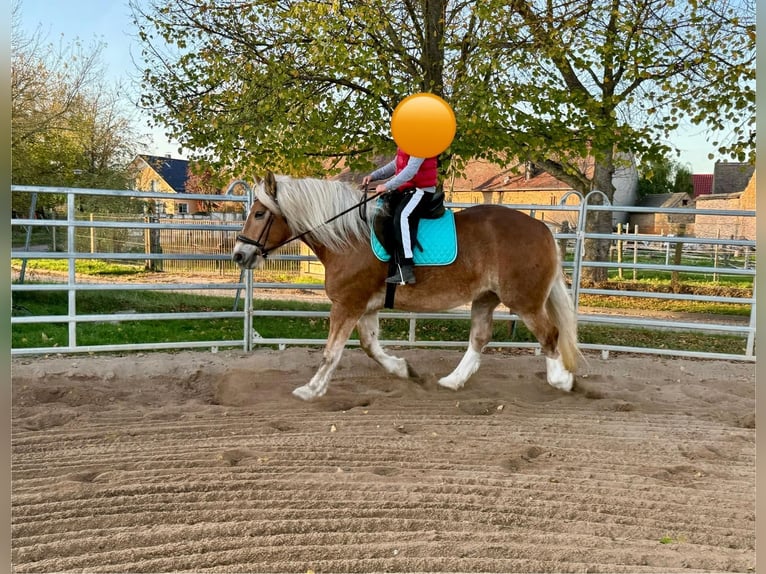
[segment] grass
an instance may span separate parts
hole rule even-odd
[[[77,344],[86,345],[224,340],[239,341],[242,337],[242,319],[135,321],[112,322],[107,315],[104,322],[77,324]],[[76,293],[77,314],[232,311],[234,297],[219,297],[181,293],[141,291],[124,291],[117,288],[107,291],[83,291]],[[745,340],[740,336],[712,335],[688,332],[582,324],[579,330],[581,342],[635,347],[679,349],[737,354],[744,353]],[[748,317],[751,305],[620,296],[616,274],[610,283],[616,288],[613,296],[580,295],[580,305],[605,309],[626,309],[651,312],[663,311],[714,314]],[[265,338],[324,339],[329,329],[328,318],[274,317],[256,317],[253,328]],[[60,346],[68,345],[68,325],[63,323],[12,325],[12,343],[14,348]],[[13,297],[13,315],[65,315],[67,311],[67,292],[14,292]],[[421,341],[467,341],[470,323],[467,319],[450,320],[417,320],[415,338]],[[142,263],[111,262],[99,260],[76,260],[76,273],[93,276],[125,276],[146,273]],[[534,342],[534,338],[520,321],[516,324],[497,320],[493,327],[493,342]],[[689,274],[696,282],[686,279],[684,285],[692,290],[733,289],[746,291],[752,288],[752,278],[729,276],[725,285],[708,282]],[[381,316],[381,339],[406,341],[409,337],[409,320],[387,318],[385,311]],[[329,303],[305,303],[293,301],[269,301],[255,300],[256,307],[265,310],[290,310],[329,311]],[[316,283],[317,279],[260,270],[254,280],[270,282]],[[28,261],[27,272],[42,271],[67,272],[67,260],[43,259]],[[669,272],[666,281],[651,271],[651,276],[630,285],[629,289],[666,290],[670,282]],[[12,260],[12,266],[20,268],[21,260]]]
[[[106,315],[103,322],[77,324],[76,331],[78,345],[99,345],[217,340],[236,340],[242,338],[242,319],[218,319],[206,321],[178,319],[168,320],[143,320],[114,322]],[[78,314],[136,313],[195,312],[232,311],[233,298],[144,291],[83,291],[76,294],[76,309]],[[68,342],[68,325],[64,323],[13,324],[11,335],[13,348],[23,348],[43,346],[66,346]],[[13,294],[12,315],[17,316],[66,315],[68,297],[66,291],[41,292],[17,292]]]
[[[754,277],[726,274],[727,268],[722,266],[717,273],[702,273],[682,272],[678,273],[678,281],[688,288],[715,286],[740,289],[752,289]],[[632,269],[623,268],[623,277],[619,278],[619,272],[616,267],[607,269],[609,281],[617,289],[622,282],[629,282],[648,290],[657,290],[671,285],[671,271],[637,269],[635,281]],[[145,272],[143,262],[125,262],[117,263],[100,260],[76,260],[76,272],[88,275],[112,275],[131,274]],[[309,276],[266,270],[255,270],[255,278],[265,281],[300,283],[316,283],[317,279]],[[37,259],[28,261],[27,270],[66,272],[69,266],[66,259]],[[701,266],[712,266],[712,261],[702,261],[696,258],[683,258],[682,265]],[[664,256],[660,258],[656,257],[638,257],[638,263],[651,263],[664,265]],[[12,266],[17,267],[21,265],[21,259],[12,259]],[[739,261],[737,267],[742,268],[743,262]],[[624,261],[623,265],[630,263],[632,261]],[[617,262],[611,261],[616,266]]]
[[[75,261],[75,273],[90,276],[110,276],[133,275],[147,272],[145,271],[143,262],[129,263],[119,263],[100,260],[96,260],[81,259]],[[34,259],[27,262],[26,270],[28,273],[38,271],[68,272],[68,260],[64,259]],[[19,270],[22,264],[22,259],[11,259],[11,267]]]
[[[750,313],[750,304],[742,304],[665,299],[619,296],[598,296],[581,294],[579,298],[580,305],[591,307],[611,309],[627,309],[643,311],[659,311],[742,316],[749,317]]]
[[[242,319],[212,319],[205,321],[180,319],[162,320],[110,321],[109,313],[195,312],[232,311],[233,298],[166,292],[107,290],[106,291],[81,291],[76,294],[76,307],[78,314],[106,314],[103,322],[78,324],[76,328],[78,345],[99,345],[196,341],[242,340]],[[741,336],[719,335],[597,325],[580,325],[580,342],[586,343],[740,354],[744,353],[745,341]],[[267,317],[254,318],[254,329],[265,338],[324,339],[330,326],[326,317]],[[68,326],[64,323],[43,324],[12,324],[12,348],[63,346],[68,345]],[[67,293],[63,291],[45,292],[13,292],[13,316],[65,315],[67,311]],[[416,339],[423,341],[468,341],[470,319],[449,320],[420,320],[416,322]],[[493,340],[499,342],[534,342],[533,336],[521,322],[495,321],[493,328]],[[330,304],[276,300],[255,300],[255,308],[263,310],[286,310],[329,311]],[[381,314],[381,340],[407,340],[409,335],[409,320],[388,318],[385,312]]]
[[[38,226],[31,226],[30,241],[31,245],[48,245],[52,243],[52,234],[49,228]],[[17,248],[22,248],[26,245],[27,233],[26,228],[18,225],[12,225],[11,237],[12,247]],[[66,228],[60,226],[60,233],[62,238],[66,238]],[[22,216],[27,217],[26,213]]]
[[[726,273],[731,268],[726,266],[725,261],[739,269],[744,269],[744,258],[740,257],[725,259],[721,257],[716,272],[678,272],[678,281],[687,285],[703,285],[713,283],[724,286],[739,288],[752,288],[753,281],[752,277]],[[673,271],[648,269],[637,269],[635,282],[649,286],[670,285]],[[633,263],[632,255],[624,257],[622,263],[618,264],[615,257],[610,260],[615,267],[608,270],[609,281],[621,281],[626,280],[633,281],[633,269],[626,266]],[[708,257],[697,255],[684,255],[679,265],[692,267],[711,268],[715,266],[712,255]],[[666,260],[664,252],[637,256],[636,264],[643,264],[666,265]],[[674,265],[672,250],[668,263]],[[619,275],[618,265],[622,267],[622,279]],[[754,258],[750,257],[750,265],[754,265]]]

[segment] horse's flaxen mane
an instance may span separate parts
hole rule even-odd
[[[260,186],[256,188],[256,197],[271,211],[283,215],[295,235],[313,229],[311,235],[315,240],[333,251],[341,251],[360,239],[369,240],[370,236],[369,224],[361,218],[358,211],[354,210],[328,223],[333,217],[359,203],[365,197],[361,192],[345,182],[308,178],[295,178],[280,175],[276,177],[277,186],[276,201]]]

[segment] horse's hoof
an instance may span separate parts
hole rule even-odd
[[[574,383],[574,377],[572,373],[568,372],[564,376],[553,380],[549,379],[548,382],[553,387],[562,391],[569,392],[572,390]]]
[[[464,383],[449,376],[439,379],[438,384],[446,388],[456,391],[462,388]]]
[[[315,399],[317,395],[308,385],[304,385],[293,390],[292,394],[299,398],[303,400],[310,400]]]
[[[546,357],[547,376],[546,377],[549,384],[555,388],[569,393],[573,389],[574,377],[573,373],[565,369],[559,357],[554,359]]]

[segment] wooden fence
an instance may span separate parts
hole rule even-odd
[[[239,272],[239,268],[229,258],[235,242],[236,231],[231,230],[162,228],[158,229],[139,229],[130,227],[130,223],[143,223],[151,220],[141,215],[125,215],[121,216],[90,214],[85,217],[91,221],[121,221],[127,223],[123,228],[77,228],[75,233],[76,251],[88,253],[146,253],[154,271],[213,273],[228,275]],[[215,219],[208,216],[195,216],[187,218],[179,217],[152,219],[153,222],[178,224],[226,225],[230,226],[237,221]],[[266,260],[263,270],[293,276],[299,275],[301,271],[301,261],[270,259]],[[151,253],[180,254],[220,255],[221,259],[192,260],[188,259],[151,259]],[[301,255],[300,242],[294,242],[279,249],[275,254]],[[54,227],[52,233],[58,240],[58,249],[66,249],[66,234],[62,232],[57,234]]]

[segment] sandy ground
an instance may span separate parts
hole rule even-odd
[[[388,376],[358,349],[348,348],[326,397],[307,404],[291,396],[291,390],[309,380],[321,357],[318,349],[290,348],[284,351],[147,353],[121,356],[13,358],[12,463],[12,559],[16,572],[611,572],[746,572],[755,570],[755,367],[751,364],[613,355],[607,361],[591,355],[571,395],[555,390],[544,382],[544,358],[524,352],[486,354],[480,371],[458,393],[436,387],[436,380],[457,365],[460,351],[402,350],[423,380],[403,381]]]

